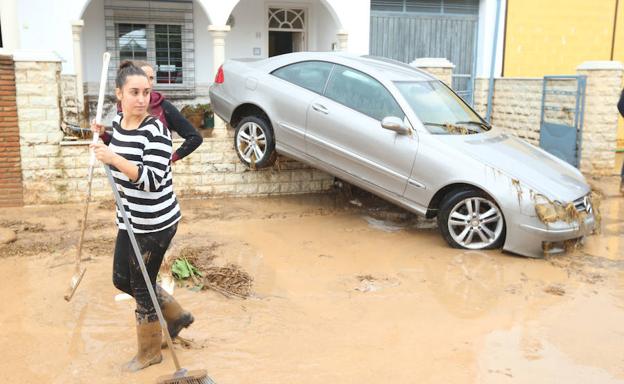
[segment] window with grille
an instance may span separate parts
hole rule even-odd
[[[371,0],[371,10],[375,11],[396,12],[410,12],[417,13],[440,14],[478,14],[479,6],[479,0]]]
[[[112,54],[109,76],[114,78],[115,71],[119,63],[125,60],[134,60],[147,61],[154,67],[156,76],[155,88],[175,88],[194,89],[194,81],[193,5],[191,0],[105,0],[105,14],[107,49]]]

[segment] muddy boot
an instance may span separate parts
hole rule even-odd
[[[160,287],[157,287],[157,292],[158,300],[162,310],[163,316],[167,323],[167,327],[172,340],[176,338],[182,329],[186,328],[192,324],[194,320],[193,316],[189,311],[184,311],[179,303],[168,293]]]
[[[154,364],[160,363],[162,360],[161,347],[162,333],[162,329],[158,320],[154,321],[148,321],[148,318],[144,315],[137,314],[137,331],[138,351],[136,356],[128,363],[123,366],[122,370],[129,372],[135,372]]]

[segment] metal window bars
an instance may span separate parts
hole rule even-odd
[[[147,61],[153,65],[156,73],[155,89],[176,89],[194,91],[195,87],[195,67],[193,13],[193,2],[189,0],[171,0],[167,1],[153,0],[104,0],[106,46],[111,55],[111,65],[108,76],[110,83],[114,82],[116,70],[120,62],[127,59]]]

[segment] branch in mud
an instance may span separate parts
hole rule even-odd
[[[191,271],[185,278],[180,279],[178,275],[178,281],[185,280],[193,280],[192,286],[197,290],[202,290],[211,289],[229,298],[235,297],[244,299],[248,297],[252,294],[252,288],[253,278],[236,264],[228,264],[224,266],[217,266],[213,264],[215,256],[214,251],[218,245],[214,244],[212,246],[206,247],[187,247],[181,250],[179,254],[169,263],[164,267],[173,269],[176,262]],[[193,272],[195,269],[198,273]]]

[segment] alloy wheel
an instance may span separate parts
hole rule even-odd
[[[472,249],[484,249],[497,241],[501,236],[504,226],[503,218],[499,209],[493,202],[481,197],[471,197],[460,201],[453,207],[448,217],[448,226],[449,232],[454,241],[465,248]]]
[[[265,155],[267,148],[266,134],[261,126],[253,122],[246,122],[239,130],[236,139],[236,147],[239,154],[247,163],[254,163],[260,161]]]

